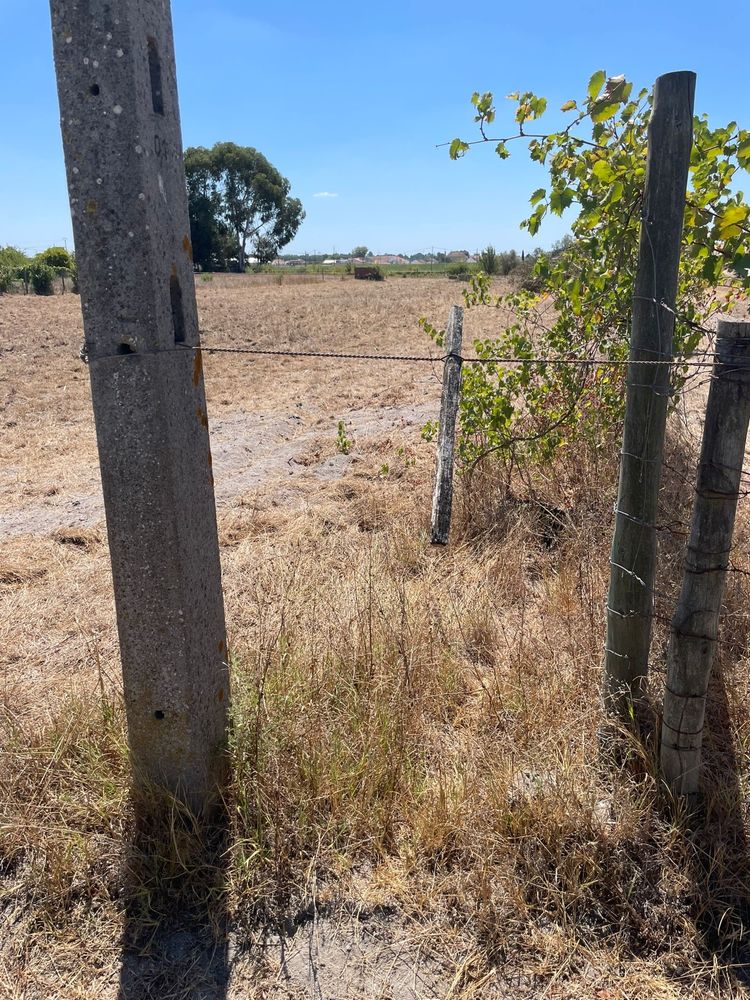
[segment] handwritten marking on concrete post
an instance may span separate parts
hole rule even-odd
[[[161,784],[198,811],[212,801],[222,776],[229,687],[224,616],[204,381],[198,353],[199,342],[169,3],[164,0],[87,0],[51,0],[52,26],[62,130],[111,559],[130,747],[136,780]]]
[[[443,384],[438,436],[436,481],[433,498],[431,526],[431,543],[444,545],[448,543],[450,529],[452,505],[455,432],[460,394],[462,360],[461,356],[463,317],[463,308],[453,305],[451,310],[444,343],[447,356],[444,363]]]

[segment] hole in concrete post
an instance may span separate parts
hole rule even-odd
[[[98,84],[93,84],[89,89],[90,94],[93,96],[99,96],[100,92],[100,88]]]
[[[165,717],[165,712],[162,710],[155,710],[154,715],[155,719],[159,720],[163,720]]]
[[[118,345],[117,350],[118,355],[125,355],[132,354],[136,353],[134,348],[129,342],[123,342]]]
[[[170,278],[170,295],[174,335],[175,343],[184,343],[186,338],[185,323],[183,308],[181,287],[177,276],[173,274]]]
[[[154,37],[148,37],[148,56],[152,101],[153,111],[157,114],[164,116],[164,104],[163,97],[161,64]]]

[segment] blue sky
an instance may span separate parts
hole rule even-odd
[[[491,242],[499,248],[530,248],[534,243],[518,229],[530,193],[544,180],[519,149],[504,163],[485,147],[454,164],[435,144],[458,135],[472,138],[470,92],[491,89],[498,97],[518,88],[548,96],[551,109],[582,93],[594,69],[625,74],[639,86],[650,85],[659,73],[691,68],[698,73],[696,111],[707,112],[714,125],[734,119],[750,124],[750,99],[745,62],[737,53],[750,36],[749,0],[712,8],[695,0],[633,0],[619,4],[588,0],[565,4],[545,1],[479,4],[380,0],[327,0],[256,4],[234,0],[172,0],[184,145],[210,145],[223,139],[257,147],[289,178],[308,215],[290,249],[299,252],[343,252],[364,243],[377,252],[414,252],[431,248],[474,250]],[[33,250],[72,239],[63,165],[47,0],[0,0],[0,117],[2,140],[0,163],[0,241]],[[547,246],[566,230],[558,220],[543,227],[537,242]],[[500,102],[497,124],[510,119],[510,102]]]

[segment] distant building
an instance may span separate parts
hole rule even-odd
[[[367,258],[367,263],[375,265],[392,265],[394,264],[401,265],[409,263],[408,259],[399,255],[392,255],[386,254]]]

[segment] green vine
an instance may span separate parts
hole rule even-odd
[[[531,160],[548,168],[548,185],[531,193],[531,211],[520,227],[536,236],[546,216],[577,212],[571,223],[572,238],[552,253],[539,254],[534,267],[538,290],[519,289],[499,295],[493,291],[491,277],[484,273],[473,276],[464,294],[466,308],[485,307],[509,310],[515,319],[494,337],[475,341],[474,350],[487,364],[464,366],[459,459],[469,469],[490,452],[518,462],[546,461],[561,448],[584,436],[601,445],[618,429],[623,415],[625,369],[605,362],[627,360],[633,286],[637,260],[652,93],[643,89],[633,98],[633,86],[623,77],[608,78],[603,70],[591,76],[584,99],[564,102],[561,112],[572,117],[564,128],[545,133],[529,130],[547,112],[547,101],[529,92],[508,95],[515,104],[515,132],[500,139],[487,134],[497,115],[491,92],[471,96],[481,138],[471,142],[455,139],[449,144],[450,158],[461,159],[473,145],[491,143],[502,160],[510,155],[509,144],[524,141]],[[674,341],[676,366],[672,392],[677,400],[689,370],[678,362],[696,353],[704,342],[712,316],[730,309],[750,287],[750,207],[734,188],[738,171],[750,168],[750,133],[733,122],[712,130],[705,115],[694,118],[694,141],[686,205]],[[543,365],[530,358],[590,359],[591,365]],[[423,318],[421,325],[439,344],[443,333]],[[492,358],[513,358],[515,363],[492,363]]]

